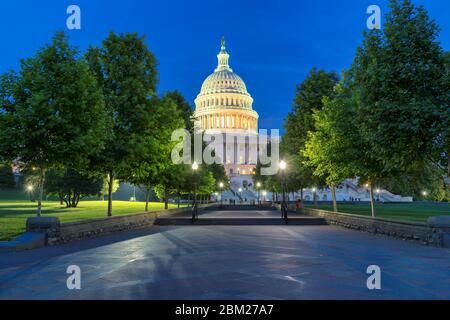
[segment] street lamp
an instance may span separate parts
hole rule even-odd
[[[428,193],[426,192],[428,191],[422,191],[422,195],[425,197],[426,197]]]
[[[377,201],[380,201],[380,189],[376,189],[377,197]]]
[[[192,211],[192,223],[194,223],[196,218],[198,218],[197,206],[196,197],[197,185],[196,172],[198,169],[198,165],[194,160],[194,163],[192,165],[192,169],[194,173],[194,197]]]
[[[287,208],[285,190],[285,172],[287,165],[285,161],[283,160],[281,160],[279,164],[279,167],[281,171],[282,185],[282,207],[281,205],[282,218],[285,220],[286,224],[288,219],[287,214]]]
[[[33,185],[31,185],[31,184],[26,187],[27,188],[29,200],[31,201],[31,192],[32,192],[34,188]]]
[[[221,182],[220,181],[219,186],[221,192],[220,197],[220,209],[222,209],[223,205],[222,199],[223,197],[223,190],[224,184],[225,183]]]
[[[260,191],[261,183],[259,182],[257,182],[256,185],[258,192],[258,207],[262,206],[261,205],[260,195]]]
[[[266,197],[267,193],[268,192],[264,191],[262,193],[264,201],[266,201]]]
[[[312,188],[313,195],[313,199],[315,207],[317,207],[316,192],[317,189],[315,188],[316,187]]]

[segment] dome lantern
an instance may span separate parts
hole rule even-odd
[[[217,55],[218,61],[218,65],[216,69],[215,68],[215,72],[223,70],[233,71],[232,70],[229,65],[229,55],[226,51],[225,44],[225,39],[226,38],[222,37],[221,42],[221,50],[219,54]]]

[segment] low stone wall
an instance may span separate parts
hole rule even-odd
[[[448,236],[450,232],[450,228],[438,226],[433,226],[426,223],[401,221],[397,221],[379,218],[334,212],[316,209],[304,208],[302,213],[313,216],[324,218],[328,224],[341,226],[352,229],[368,232],[375,234],[380,234],[406,240],[418,241],[424,244],[440,247],[449,247]]]
[[[52,245],[70,242],[72,241],[90,238],[122,231],[141,229],[152,226],[157,218],[162,217],[166,217],[176,215],[182,213],[191,213],[191,207],[175,209],[164,210],[127,215],[107,217],[99,219],[92,219],[80,221],[64,223],[59,223],[58,218],[53,218],[53,223],[49,223],[45,218],[34,218],[27,223],[27,232],[46,232],[47,245]],[[202,210],[210,206],[208,205],[200,205],[198,209]]]

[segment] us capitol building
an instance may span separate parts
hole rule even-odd
[[[229,55],[226,50],[224,37],[222,38],[220,51],[217,56],[218,64],[213,73],[206,78],[195,101],[194,126],[197,131],[202,131],[208,134],[222,134],[224,138],[224,145],[223,152],[218,152],[222,160],[227,174],[230,178],[233,193],[243,186],[244,181],[251,186],[253,182],[252,177],[255,170],[257,158],[258,113],[252,107],[253,99],[248,92],[244,82],[232,69],[229,64]],[[232,143],[226,141],[225,134],[234,137]],[[248,193],[247,198],[254,199],[254,194]]]

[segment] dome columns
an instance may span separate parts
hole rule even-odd
[[[256,132],[258,130],[257,123],[257,115],[254,111],[250,112],[243,112],[240,110],[236,110],[230,109],[228,110],[221,110],[216,112],[197,114],[197,120],[200,124],[203,130],[214,129],[230,129],[247,130]]]

